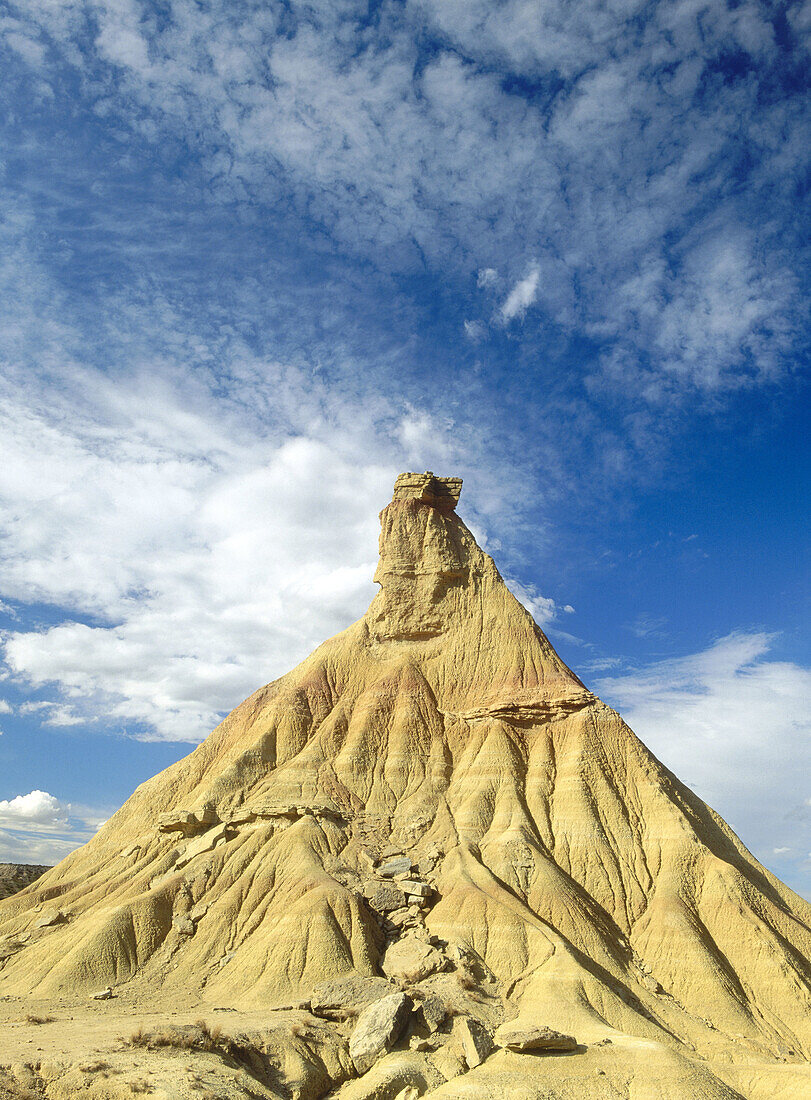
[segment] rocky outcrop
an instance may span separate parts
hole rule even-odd
[[[217,815],[213,807],[208,806],[194,811],[183,809],[177,809],[160,814],[158,818],[158,827],[160,832],[178,832],[185,836],[193,836],[207,829],[217,821]]]
[[[412,499],[439,509],[454,509],[458,503],[463,483],[462,478],[448,477],[437,477],[430,470],[422,474],[409,472],[400,474],[396,479],[393,496],[394,500]]]

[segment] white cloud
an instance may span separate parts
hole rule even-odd
[[[86,724],[147,738],[200,740],[236,704],[260,685],[287,671],[323,640],[361,615],[376,590],[371,580],[377,556],[378,510],[390,497],[394,476],[404,468],[430,468],[467,477],[464,513],[479,523],[488,510],[504,507],[505,483],[497,467],[479,469],[469,432],[457,443],[454,424],[416,408],[358,403],[335,388],[322,398],[310,379],[286,380],[266,366],[267,378],[234,388],[230,405],[181,374],[173,387],[149,375],[117,382],[80,370],[54,401],[27,376],[17,387],[7,381],[0,443],[8,460],[0,469],[4,555],[0,563],[0,588],[22,604],[38,602],[61,609],[61,621],[40,629],[22,623],[4,634],[5,661],[16,682],[41,694],[21,708],[50,726]],[[281,406],[288,385],[291,410],[286,426],[261,424],[266,392]]]
[[[486,328],[481,322],[477,321],[465,320],[463,324],[465,335],[472,343],[479,343],[486,335]]]
[[[533,265],[525,277],[517,282],[512,288],[500,309],[500,316],[503,322],[508,322],[518,316],[522,316],[530,305],[537,299],[540,279],[540,269],[537,265]]]
[[[572,612],[573,608],[569,604],[562,607],[552,598],[541,595],[532,584],[523,584],[513,578],[505,576],[505,580],[510,590],[516,598],[530,613],[539,626],[544,627],[553,622],[561,612]]]
[[[60,826],[66,823],[69,808],[49,793],[39,790],[35,790],[25,795],[20,795],[8,800],[0,800],[0,825],[19,824],[50,826]]]
[[[0,714],[7,714],[12,713],[12,709],[10,705],[6,700],[0,699]]]
[[[770,21],[757,0],[697,9],[689,3],[648,4],[643,26],[637,22],[642,0],[623,5],[546,3],[424,0],[406,7],[385,6],[370,29],[363,7],[293,5],[284,20],[275,6],[211,5],[175,0],[162,21],[146,18],[138,3],[95,0],[90,9],[98,31],[90,44],[84,7],[77,4],[15,4],[14,39],[38,77],[58,89],[61,70],[44,58],[38,43],[46,37],[62,64],[76,69],[93,110],[109,112],[118,126],[152,142],[182,136],[210,168],[211,194],[233,201],[276,201],[279,195],[320,223],[344,246],[397,268],[426,259],[439,270],[478,271],[479,285],[489,287],[522,255],[533,254],[544,269],[544,303],[554,323],[607,343],[603,382],[652,401],[672,400],[682,393],[767,382],[783,370],[798,338],[801,309],[791,237],[795,183],[804,163],[807,138],[801,102],[774,94],[780,62]],[[532,271],[515,285],[501,308],[502,322],[517,318],[537,300],[539,276]],[[762,68],[728,82],[719,71],[718,57],[739,48]],[[442,41],[426,65],[419,64],[417,43],[434,31]],[[533,97],[516,91],[516,79],[539,89]],[[788,15],[799,36],[806,25],[794,9]]]
[[[802,808],[811,772],[811,719],[807,704],[811,691],[811,669],[769,657],[775,636],[759,632],[735,632],[696,654],[658,662],[631,672],[598,680],[594,689],[620,711],[630,726],[664,763],[735,827],[748,847],[765,860],[778,849],[804,851],[811,835],[811,821]]]
[[[46,791],[34,790],[26,794],[0,801],[0,862],[54,864],[91,838],[109,816],[109,811],[64,802]]]

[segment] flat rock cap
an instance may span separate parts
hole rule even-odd
[[[423,473],[404,472],[397,477],[394,488],[393,499],[416,499],[433,506],[454,509],[459,499],[463,482],[459,477],[437,477],[430,470]]]

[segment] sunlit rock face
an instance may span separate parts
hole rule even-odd
[[[811,1045],[810,908],[757,863],[722,820],[658,762],[617,715],[585,688],[509,590],[456,511],[461,480],[408,473],[398,478],[393,499],[381,512],[379,590],[364,617],[237,707],[193,754],[143,785],[89,844],[0,907],[0,995],[66,996],[106,987],[196,994],[217,1004],[270,1006],[302,997],[334,1023],[405,986],[413,1016],[380,1041],[381,1066],[416,1035],[421,1069],[405,1076],[418,1093],[455,1098],[455,1075],[467,1071],[465,1095],[502,1096],[506,1087],[531,1097],[768,1097],[798,1086]],[[491,1037],[503,1022],[516,1034],[561,1034],[570,1054],[539,1063],[513,1045],[498,1052]],[[64,919],[44,927],[36,924],[46,900]],[[451,1024],[460,1015],[474,1021],[463,1034]],[[647,1082],[648,1091],[627,1091],[634,1080]]]
[[[382,590],[370,609],[371,625],[379,639],[416,639],[434,636],[454,627],[465,613],[474,584],[472,573],[481,574],[486,559],[454,511],[461,488],[460,479],[439,479],[430,474],[420,475],[405,474],[398,477],[393,501],[381,512],[380,559],[374,578]]]

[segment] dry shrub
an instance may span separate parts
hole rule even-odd
[[[153,1091],[152,1085],[143,1079],[136,1079],[129,1082],[130,1091],[135,1094],[147,1094]]]
[[[222,1037],[222,1028],[217,1024],[210,1028],[205,1020],[197,1020],[195,1026],[200,1030],[201,1036],[203,1041],[209,1043],[211,1047],[215,1046]]]
[[[56,1021],[55,1017],[48,1015],[41,1016],[32,1014],[28,1014],[25,1018],[25,1022],[35,1025],[47,1024]]]
[[[475,989],[477,984],[475,978],[467,971],[458,971],[456,975],[457,982],[462,989],[467,990]]]
[[[407,985],[411,985],[419,981],[423,975],[419,969],[401,972],[400,980]]]
[[[308,1028],[305,1023],[299,1021],[291,1023],[290,1028],[289,1027],[290,1033],[293,1037],[306,1037],[308,1034]]]
[[[193,1050],[209,1052],[215,1050],[223,1042],[222,1029],[217,1025],[210,1027],[205,1020],[198,1020],[194,1025],[180,1026],[151,1031],[147,1031],[141,1026],[129,1037],[129,1045],[151,1049],[168,1048],[180,1050]]]
[[[109,1069],[109,1063],[102,1060],[95,1060],[81,1064],[78,1068],[83,1073],[99,1073]]]

